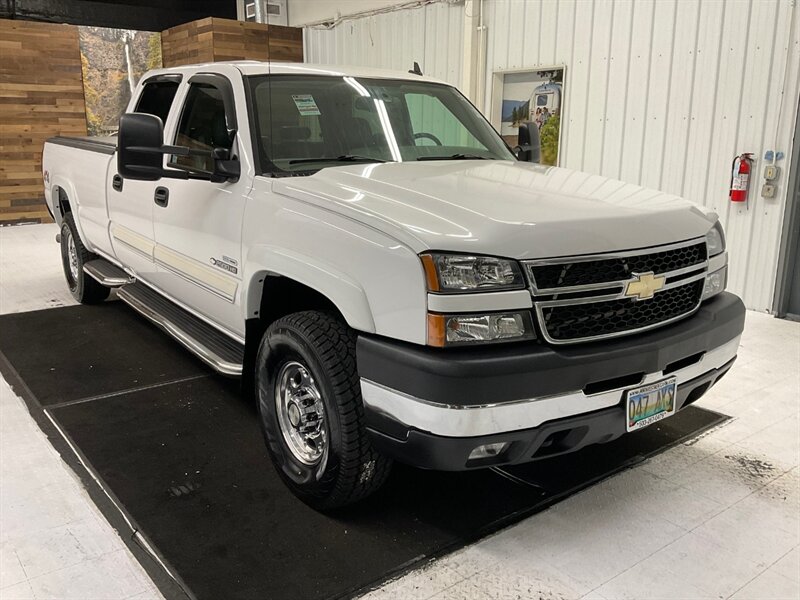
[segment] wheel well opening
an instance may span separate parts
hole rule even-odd
[[[63,218],[67,213],[71,212],[71,208],[70,206],[68,197],[66,193],[61,187],[56,188],[57,194],[57,207],[60,213]]]
[[[281,276],[270,276],[264,275],[259,308],[256,315],[246,321],[245,352],[244,372],[245,376],[244,389],[249,390],[256,356],[261,339],[268,326],[282,317],[292,313],[310,310],[320,310],[332,312],[344,320],[342,314],[331,300],[317,290],[289,278]]]
[[[312,288],[289,278],[280,276],[266,276],[264,280],[258,314],[258,319],[264,324],[265,328],[274,321],[286,315],[296,312],[308,310],[321,310],[332,311],[340,315],[339,309],[324,295]]]

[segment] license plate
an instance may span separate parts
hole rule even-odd
[[[673,377],[669,379],[639,387],[628,391],[626,395],[627,431],[634,431],[646,427],[675,413],[676,405],[677,378]]]

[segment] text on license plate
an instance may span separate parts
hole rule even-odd
[[[676,405],[677,378],[673,377],[669,379],[639,387],[628,391],[626,397],[627,431],[634,431],[652,424],[675,413]]]

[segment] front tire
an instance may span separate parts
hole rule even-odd
[[[318,311],[307,311],[289,315],[274,322],[264,334],[256,359],[256,387],[260,419],[270,456],[281,478],[296,496],[316,510],[329,510],[357,502],[377,490],[388,477],[392,461],[374,451],[367,437],[355,352],[355,334],[342,321],[331,314]]]
[[[65,277],[71,293],[78,302],[84,304],[94,304],[102,302],[109,296],[110,289],[102,285],[84,272],[83,267],[85,263],[97,257],[86,249],[79,237],[71,212],[67,212],[64,217],[61,228],[61,256]]]

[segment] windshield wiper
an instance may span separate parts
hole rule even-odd
[[[438,156],[434,155],[430,156],[422,156],[415,159],[418,161],[449,160],[490,160],[487,158],[482,156],[471,154],[457,153],[452,155],[446,156]]]
[[[293,159],[288,161],[288,164],[297,164],[321,162],[361,162],[365,161],[381,163],[388,162],[384,160],[376,158],[350,154],[342,155],[336,157],[323,157],[313,158]]]

